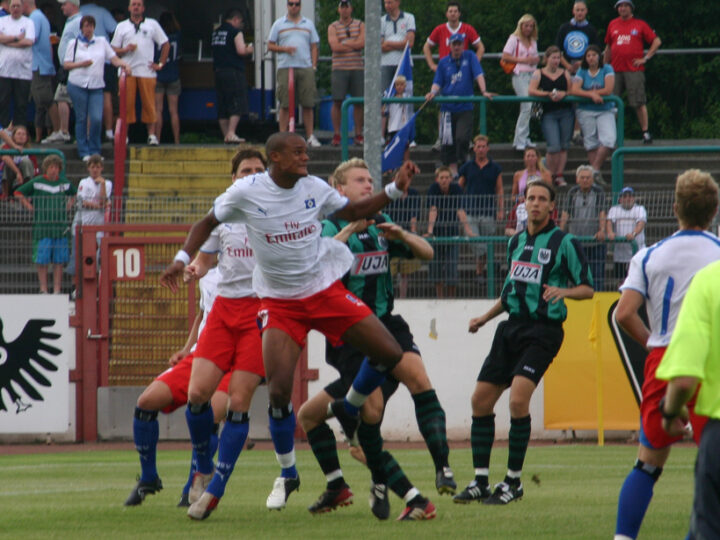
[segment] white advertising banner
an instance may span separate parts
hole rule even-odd
[[[73,334],[68,322],[69,302],[66,295],[39,295],[0,295],[0,433],[35,433],[67,431],[69,422],[69,371],[74,365]]]

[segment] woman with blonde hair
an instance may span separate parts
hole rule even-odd
[[[502,61],[514,63],[512,83],[516,96],[528,96],[528,90],[530,78],[538,63],[539,59],[537,45],[538,33],[536,19],[530,14],[524,14],[518,21],[516,29],[509,37],[502,51]],[[536,146],[531,142],[529,124],[531,116],[532,102],[522,102],[520,106],[520,111],[516,124],[513,145],[516,150],[523,151],[528,147]]]
[[[531,181],[536,179],[544,181],[547,183],[552,183],[552,179],[551,175],[542,162],[540,152],[535,148],[527,148],[524,153],[523,157],[525,168],[514,173],[511,194],[511,201],[515,202],[517,197],[523,195],[526,185]]]

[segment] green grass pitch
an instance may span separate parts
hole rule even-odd
[[[272,451],[256,449],[242,452],[227,491],[216,511],[204,522],[192,522],[176,504],[187,475],[189,451],[161,450],[158,456],[158,467],[165,489],[138,507],[127,508],[122,505],[134,484],[139,467],[135,451],[80,451],[25,455],[0,455],[0,538],[16,539],[113,538],[253,538],[364,539],[380,538],[517,539],[607,539],[613,536],[618,491],[636,456],[635,446],[550,445],[529,447],[524,472],[525,498],[508,506],[458,505],[435,492],[433,466],[425,450],[392,450],[412,481],[437,506],[437,518],[426,522],[394,522],[404,505],[398,498],[391,494],[391,519],[382,523],[371,515],[367,502],[369,474],[342,449],[340,455],[346,478],[355,493],[354,504],[328,514],[311,516],[306,509],[324,489],[324,478],[309,450],[298,450],[297,459],[302,482],[300,492],[292,494],[284,511],[267,511],[265,501],[278,470]],[[639,537],[650,539],[676,539],[685,537],[692,500],[695,447],[683,446],[674,449],[659,483]],[[472,477],[470,449],[452,450],[451,462],[461,489]],[[501,481],[508,450],[500,446],[493,451],[490,482]],[[540,484],[530,480],[535,474]]]

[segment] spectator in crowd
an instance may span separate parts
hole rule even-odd
[[[411,50],[414,44],[416,29],[415,19],[413,15],[400,9],[400,0],[384,0],[384,6],[386,13],[381,19],[381,86],[383,91],[388,90],[407,44]]]
[[[388,144],[395,136],[407,123],[413,115],[413,105],[410,103],[390,103],[383,106],[383,113],[387,126],[387,138]],[[407,80],[404,75],[397,75],[394,80],[395,97],[410,97],[411,93],[408,89]],[[407,146],[413,145],[414,141],[407,145],[405,149],[404,160],[409,159],[409,150]]]
[[[32,234],[33,248],[33,262],[37,265],[40,293],[48,293],[48,275],[49,265],[53,264],[53,293],[61,294],[61,288],[63,265],[69,261],[68,240],[66,234],[68,228],[67,213],[74,203],[76,188],[61,172],[62,160],[58,155],[49,155],[43,160],[42,167],[43,174],[20,186],[15,192],[15,196],[26,209],[32,213],[34,222]]]
[[[12,100],[14,107],[12,123],[18,125],[25,124],[27,116],[27,107],[30,95],[30,89],[32,77],[32,47],[34,43],[35,35],[34,23],[27,17],[23,15],[22,0],[10,0],[9,6],[10,16],[0,17],[0,125],[10,125],[10,105]]]
[[[2,193],[0,199],[7,199],[10,193],[13,193],[16,187],[30,180],[39,173],[35,156],[29,155],[2,155],[3,172],[2,181]],[[10,143],[5,143],[2,147],[3,150],[10,149],[16,149],[22,151],[30,147],[29,135],[28,130],[24,125],[15,125],[12,130],[12,138]]]
[[[531,76],[539,61],[537,45],[538,33],[536,19],[530,14],[524,14],[518,21],[516,29],[509,37],[502,51],[502,60],[516,64],[513,70],[512,85],[516,95],[524,97],[528,96],[528,90]],[[530,123],[532,103],[522,101],[515,129],[513,143],[514,148],[519,151],[524,151],[526,147],[535,147],[530,138]]]
[[[1,0],[0,3],[0,17],[5,17],[3,16],[9,15],[9,0]]]
[[[645,247],[645,236],[644,231],[647,221],[647,214],[644,206],[635,204],[635,196],[633,187],[624,187],[621,191],[617,205],[612,206],[607,214],[606,231],[608,241],[613,242],[616,238],[625,240],[629,242],[615,243],[613,249],[614,277],[622,282],[627,274],[629,263],[634,253],[633,247],[630,242],[634,241],[638,252]]]
[[[301,106],[307,144],[312,147],[322,146],[314,134],[314,111],[316,95],[315,71],[317,70],[319,37],[314,24],[311,20],[301,15],[301,0],[287,0],[288,9],[287,14],[273,22],[268,39],[268,50],[278,53],[277,64],[277,93],[280,104],[280,110],[278,116],[280,131],[288,131],[290,114],[289,107],[289,68],[293,68],[294,75],[295,103]]]
[[[454,34],[459,33],[465,35],[464,49],[475,48],[478,59],[480,62],[485,51],[483,42],[475,29],[470,25],[460,21],[461,11],[459,2],[451,1],[447,3],[445,15],[448,22],[436,26],[433,30],[423,46],[423,53],[430,69],[434,72],[437,70],[437,65],[434,61],[432,55],[432,48],[438,46],[438,59],[442,59],[450,54],[450,43],[449,38]],[[433,148],[434,151],[440,151],[441,147],[441,142],[439,136]],[[441,126],[441,117],[439,114],[438,119],[438,133],[440,132]]]
[[[414,234],[418,234],[418,222],[420,217],[421,207],[420,209],[421,202],[419,192],[414,188],[410,187],[400,198],[394,201],[386,207],[386,211],[391,217],[394,222],[404,229]],[[406,298],[407,296],[409,281],[409,276],[416,272],[421,266],[421,262],[415,259],[391,259],[390,263],[393,276],[399,275],[398,282],[398,298]]]
[[[105,211],[110,206],[113,186],[112,181],[103,178],[103,158],[98,154],[92,154],[86,162],[89,175],[78,183],[76,200],[77,208],[71,227],[71,243],[70,260],[65,272],[73,277],[76,273],[75,256],[78,229],[86,225],[103,225],[105,221]],[[98,248],[104,233],[100,231],[96,233]]]
[[[473,140],[473,150],[475,158],[463,164],[459,171],[459,184],[466,196],[465,208],[468,220],[474,236],[495,236],[497,232],[497,224],[504,219],[504,202],[501,166],[488,157],[489,145],[489,138],[485,135],[479,134]],[[487,248],[486,244],[474,243],[473,248],[477,259],[476,266],[476,273],[479,277],[485,273]]]
[[[126,122],[133,125],[136,121],[135,103],[136,93],[140,93],[142,108],[141,121],[146,124],[148,134],[147,145],[158,145],[159,141],[155,129],[156,116],[155,101],[156,73],[162,69],[168,57],[170,47],[167,36],[156,20],[144,16],[145,10],[144,0],[130,0],[129,7],[130,17],[117,25],[111,44],[115,51],[130,67],[132,75],[126,77]],[[161,48],[159,62],[154,62],[155,45]]]
[[[577,184],[568,191],[565,201],[565,207],[562,212],[559,226],[563,230],[569,232],[577,237],[591,237],[598,241],[581,241],[591,270],[596,291],[602,291],[604,283],[606,251],[605,237],[606,233],[606,210],[605,195],[602,189],[593,182],[592,166],[588,165],[580,165],[576,171],[576,180]]]
[[[582,68],[578,70],[572,82],[571,94],[591,99],[592,103],[579,103],[576,112],[577,120],[581,127],[584,146],[587,152],[589,164],[593,167],[595,183],[604,184],[600,171],[603,164],[615,146],[617,133],[613,102],[603,102],[603,97],[611,95],[614,87],[615,74],[611,66],[603,63],[600,48],[595,45],[590,45],[585,53],[582,63]]]
[[[430,92],[426,96],[426,100],[431,100],[437,95],[462,97],[473,95],[473,81],[477,82],[483,96],[491,98],[491,94],[487,90],[482,68],[476,55],[467,50],[463,50],[465,39],[464,34],[455,34],[450,37],[451,54],[440,60],[435,75]],[[442,116],[442,122],[440,135],[442,146],[442,162],[451,168],[453,175],[457,176],[457,168],[459,163],[464,163],[472,134],[473,114],[473,102],[462,102],[460,103],[443,103],[440,108]]]
[[[448,166],[441,166],[435,172],[435,182],[429,188],[427,192],[427,203],[429,210],[427,232],[424,236],[429,237],[434,236],[445,237],[458,236],[460,224],[468,237],[474,235],[463,206],[462,188],[456,183],[452,182],[452,173]],[[454,243],[434,244],[435,255],[430,264],[430,279],[435,285],[437,298],[455,298],[458,275],[458,245]]]
[[[341,0],[338,5],[339,19],[331,24],[328,28],[328,42],[332,53],[331,92],[333,101],[331,115],[334,132],[332,142],[332,146],[339,146],[341,139],[340,133],[341,117],[341,105],[347,94],[353,97],[364,97],[364,68],[363,51],[365,43],[365,27],[363,22],[352,17],[353,8],[349,0]],[[362,104],[353,104],[353,112],[355,131],[354,143],[360,145],[364,144],[363,127],[363,116],[364,108]]]
[[[573,17],[567,22],[562,24],[559,29],[556,37],[555,44],[562,52],[561,65],[572,74],[575,74],[581,66],[584,55],[589,45],[595,45],[599,47],[600,43],[597,31],[593,25],[587,20],[588,9],[586,0],[575,0],[572,11]]]
[[[604,64],[611,63],[615,73],[615,81],[614,94],[620,96],[624,90],[627,91],[629,105],[635,109],[642,134],[643,143],[648,144],[652,143],[652,137],[650,133],[645,90],[645,65],[649,59],[653,57],[661,45],[661,40],[645,21],[634,17],[634,3],[630,0],[618,0],[615,5],[619,15],[609,23],[605,36]],[[646,44],[650,45],[648,51],[644,54],[644,48]]]
[[[248,112],[247,98],[247,82],[245,74],[245,56],[253,53],[253,45],[245,43],[242,31],[243,23],[243,16],[241,10],[237,8],[231,8],[223,15],[223,22],[212,34],[211,43],[214,67],[215,83],[218,102],[218,121],[226,144],[237,144],[244,141],[235,133],[241,116]]]
[[[110,63],[106,61],[104,71],[104,80],[105,86],[103,90],[103,119],[106,139],[110,141],[114,140],[114,126],[113,121],[114,117],[112,96],[117,94],[118,90],[118,83],[117,68]],[[83,3],[80,7],[80,11],[81,15],[90,15],[94,17],[96,22],[95,33],[98,36],[103,37],[110,42],[117,25],[117,21],[109,10],[94,3]]]
[[[68,73],[63,70],[59,72],[57,86],[53,97],[58,109],[59,123],[59,130],[53,132],[40,142],[43,144],[53,144],[70,142],[71,138],[69,131],[70,112],[71,100],[67,90],[67,83]],[[80,21],[82,16],[79,10],[79,0],[61,0],[61,10],[66,19],[57,51],[61,67],[64,62],[66,50],[69,43],[80,35]]]
[[[53,82],[56,72],[52,56],[52,46],[50,40],[50,22],[41,10],[37,9],[35,0],[23,0],[24,13],[34,23],[35,37],[32,47],[32,79],[30,87],[30,94],[35,105],[35,115],[34,122],[36,143],[43,139],[43,131],[49,116],[53,132],[59,130],[59,119],[57,107],[53,100]]]
[[[168,108],[174,143],[180,144],[180,123],[178,111],[178,105],[181,88],[179,66],[182,56],[180,25],[172,12],[166,11],[159,16],[159,23],[168,37],[170,47],[167,61],[161,70],[157,72],[157,82],[155,92],[155,103],[157,119],[155,131],[159,140],[162,136],[164,96],[167,95]],[[155,61],[159,61],[160,50],[156,50],[156,56]]]
[[[540,152],[535,148],[525,148],[523,159],[525,168],[514,173],[513,178],[511,192],[511,201],[514,203],[519,199],[524,197],[525,188],[528,182],[535,180],[541,180],[547,183],[552,183],[552,178],[550,173],[545,167],[541,159]]]
[[[121,67],[129,77],[131,72],[128,64],[119,58],[105,38],[94,35],[95,22],[92,16],[86,15],[81,18],[80,28],[82,33],[68,44],[63,65],[64,69],[69,73],[67,87],[75,112],[75,131],[79,156],[87,163],[91,155],[101,153],[101,138],[103,103],[104,71],[105,61],[109,60],[115,67]]]
[[[561,52],[556,46],[551,46],[545,51],[544,60],[544,67],[537,70],[532,74],[529,88],[529,96],[547,97],[552,101],[543,104],[543,114],[541,126],[547,145],[546,163],[552,175],[554,184],[561,187],[567,185],[564,177],[564,171],[567,160],[567,152],[573,132],[574,118],[572,103],[562,101],[568,94],[571,85],[569,73],[560,66]]]

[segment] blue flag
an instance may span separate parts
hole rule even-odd
[[[414,139],[414,130],[416,113],[414,114],[401,129],[396,134],[383,151],[382,162],[382,172],[394,169],[402,165],[405,150],[410,141]],[[405,95],[400,97],[404,97],[411,96],[413,91],[413,64],[409,47],[406,43],[402,58],[397,68],[389,87],[385,91],[385,97],[396,97],[395,84],[396,78],[400,75],[404,76],[406,80],[406,84]],[[412,107],[407,110],[411,111]]]
[[[414,130],[415,120],[418,113],[416,112],[405,125],[398,131],[390,142],[383,151],[382,160],[382,173],[402,166],[404,157],[404,153],[411,139]]]
[[[389,87],[384,91],[385,97],[394,97],[396,94],[394,86],[397,75],[403,75],[406,80],[406,93],[408,96],[412,95],[413,89],[413,64],[409,47],[406,43],[402,58],[397,68]]]

